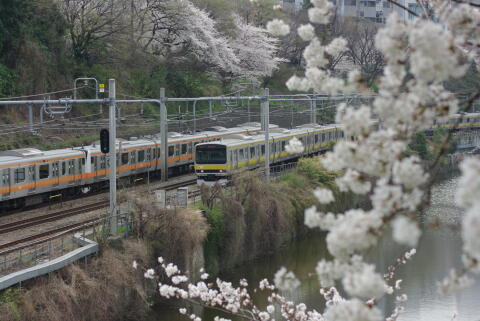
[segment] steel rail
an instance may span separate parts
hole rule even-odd
[[[70,217],[89,212],[95,210],[103,208],[109,204],[107,200],[98,202],[71,209],[68,209],[53,213],[23,220],[0,225],[0,234],[4,234],[10,232],[37,225],[58,220],[65,218]]]

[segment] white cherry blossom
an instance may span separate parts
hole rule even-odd
[[[277,36],[284,36],[290,33],[290,28],[288,24],[287,24],[282,20],[278,19],[274,19],[274,20],[269,21],[266,26],[267,31],[271,33],[272,35]]]

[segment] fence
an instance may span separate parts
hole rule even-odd
[[[38,240],[13,248],[5,250],[0,252],[0,276],[0,290],[12,285],[62,268],[73,262],[81,259],[85,259],[98,251],[98,244],[94,241],[88,240],[87,236],[97,240],[100,237],[108,236],[110,230],[109,226],[110,222],[109,218],[100,218],[97,220],[53,235],[44,239]],[[118,222],[117,233],[126,237],[131,229],[131,223],[129,213],[123,213],[117,216]],[[16,280],[13,284],[11,280]]]

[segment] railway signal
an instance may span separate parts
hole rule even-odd
[[[106,129],[102,129],[100,132],[100,148],[102,153],[107,154],[109,153],[109,131]]]

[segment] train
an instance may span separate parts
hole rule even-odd
[[[248,135],[240,134],[227,135],[216,141],[203,143],[196,145],[194,166],[198,184],[212,185],[217,184],[226,185],[235,172],[263,167],[265,162],[265,135],[258,133]],[[292,129],[276,128],[270,131],[269,139],[270,149],[270,164],[275,165],[290,162],[304,156],[325,152],[331,144],[343,139],[355,139],[355,137],[345,137],[342,126],[337,124],[326,125],[306,124]],[[458,128],[463,130],[480,128],[480,113],[454,114],[444,121],[435,121],[430,130]],[[290,154],[286,152],[285,147],[290,139],[295,137],[300,140],[305,147],[303,152],[298,154]],[[380,122],[374,121],[371,126],[381,126]]]
[[[25,148],[0,152],[0,211],[7,211],[41,203],[54,198],[79,194],[85,194],[108,187],[109,180],[108,157],[100,151],[100,145],[95,141],[92,145],[45,151],[33,148]],[[200,183],[221,180],[225,181],[234,171],[259,167],[264,160],[265,149],[260,124],[255,122],[241,124],[232,128],[213,126],[193,134],[185,134],[174,132],[168,132],[168,176],[190,172],[194,168]],[[271,137],[270,141],[271,159],[272,164],[284,162],[294,158],[323,151],[333,142],[345,138],[340,126],[308,124],[289,130],[270,124]],[[116,144],[118,182],[120,186],[130,184],[138,180],[161,176],[160,141],[158,134],[139,138],[117,139]],[[453,126],[475,128],[480,127],[480,113],[451,116],[447,122],[437,123],[432,128],[452,128]],[[285,152],[285,146],[292,137],[298,137],[307,147],[302,155],[290,155]]]
[[[72,196],[78,194],[85,194],[108,187],[109,182],[108,157],[100,151],[100,142],[95,142],[90,145],[86,146],[44,151],[33,148],[25,148],[0,152],[0,210],[3,212],[38,204],[62,196]],[[127,185],[139,180],[161,176],[160,143],[159,135],[152,135],[140,138],[117,139],[116,144],[118,185]],[[236,135],[251,135],[260,132],[260,123],[251,122],[242,124],[232,128],[217,126],[206,128],[201,132],[193,134],[183,134],[175,132],[168,132],[168,176],[190,172],[194,161],[194,148],[196,144],[220,140],[223,136]],[[279,126],[271,125],[272,130]]]

